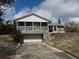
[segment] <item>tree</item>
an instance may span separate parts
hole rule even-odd
[[[2,6],[11,7],[12,7],[12,6],[14,2],[14,0],[0,0],[0,21],[2,21],[2,18],[1,17],[4,13],[5,9],[2,8]]]
[[[72,21],[72,22],[67,23],[67,26],[65,26],[65,31],[70,32],[79,32],[79,25],[78,27],[79,24],[76,23]]]
[[[8,25],[9,23],[10,25],[12,21],[11,20],[7,20],[5,23]]]
[[[14,0],[0,0],[0,23],[1,24],[0,27],[0,34],[9,34],[13,36],[14,40],[18,43],[24,44],[23,43],[23,37],[20,31],[15,29],[15,25],[11,24],[11,21],[6,21],[6,25],[4,24],[3,23],[2,15],[3,15],[5,10],[2,8],[1,7],[2,6],[10,7],[11,8],[14,2]],[[6,31],[5,32],[5,30],[6,30]]]
[[[4,20],[0,17],[0,25],[2,25]]]
[[[2,7],[2,6],[11,7],[12,7],[12,6],[14,2],[14,0],[0,0],[0,31],[1,29],[0,33],[3,29],[4,28],[6,28],[2,26],[4,26],[3,22],[4,24],[3,20],[4,21],[2,17],[4,14],[5,9],[3,8]]]

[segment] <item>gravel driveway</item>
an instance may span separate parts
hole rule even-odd
[[[18,50],[16,53],[15,59],[75,59],[65,53],[54,48],[53,47],[51,48],[44,44],[23,44]]]

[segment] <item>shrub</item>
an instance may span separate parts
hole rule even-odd
[[[1,24],[0,27],[0,35],[12,35],[13,39],[18,43],[23,44],[23,34],[22,36],[21,31],[17,30],[16,29],[14,25],[10,24],[4,25],[6,24]]]
[[[23,38],[23,34],[22,36],[21,31],[17,30],[13,32],[15,33],[12,34],[14,40],[18,43],[23,44],[24,43]]]
[[[4,25],[0,25],[0,35],[3,35],[6,34],[4,35],[9,34],[13,34],[11,33],[15,30],[14,25],[6,25],[2,24]]]

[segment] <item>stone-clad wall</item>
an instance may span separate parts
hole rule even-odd
[[[51,36],[49,32],[45,32],[44,34],[43,32],[43,42],[45,42],[45,43],[49,41],[51,38]]]

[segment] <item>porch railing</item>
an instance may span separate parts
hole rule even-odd
[[[41,32],[49,30],[48,29],[48,27],[46,26],[18,26],[17,28],[18,30],[29,31],[34,31],[32,32],[36,31],[37,33],[37,31]]]

